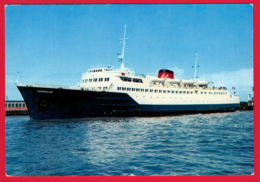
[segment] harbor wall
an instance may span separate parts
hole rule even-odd
[[[251,103],[247,102],[240,102],[240,106],[239,110],[253,110],[254,108],[252,103],[250,102]]]

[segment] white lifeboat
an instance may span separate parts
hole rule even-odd
[[[156,82],[163,83],[165,82],[165,79],[161,78],[154,77],[150,77],[150,79],[152,82]]]
[[[211,83],[212,82],[205,81],[201,81],[199,80],[197,81],[198,85],[207,85]]]
[[[181,82],[181,80],[179,79],[167,79],[168,83],[175,84],[177,84]]]
[[[194,80],[182,80],[182,83],[185,84],[194,84]]]

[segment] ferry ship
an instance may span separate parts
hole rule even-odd
[[[195,61],[194,79],[190,80],[176,79],[173,71],[166,69],[162,69],[158,71],[158,77],[146,76],[137,76],[134,72],[124,66],[124,58],[126,38],[126,25],[124,31],[122,54],[118,57],[121,63],[121,68],[117,69],[109,67],[90,69],[82,75],[80,86],[71,87],[28,84],[18,83],[16,84],[27,106],[31,119],[41,120],[58,119],[84,118],[89,117],[110,117],[153,116],[159,116],[198,113],[206,113],[234,111],[240,107],[240,101],[238,96],[233,93],[229,93],[226,87],[221,87],[217,88],[212,86],[212,82],[200,80],[196,79],[197,54]]]

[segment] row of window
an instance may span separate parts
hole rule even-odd
[[[102,79],[104,78],[100,78],[86,79],[84,80],[83,78],[82,83],[93,82],[91,81],[96,82],[103,82],[103,79],[106,83],[107,82],[109,81],[109,77],[105,77],[107,78]]]
[[[107,87],[103,87],[103,91],[104,90],[107,90],[109,88]],[[102,87],[97,87],[98,90],[101,90],[102,88]]]
[[[130,82],[143,83],[142,79],[134,78],[124,77],[120,77],[121,80],[126,82]]]
[[[95,70],[89,70],[89,72],[102,72],[102,69],[97,69]]]
[[[108,87],[107,86],[103,87],[88,87],[84,89],[87,90],[98,90],[100,91],[105,90],[103,91],[108,90]],[[83,88],[82,89],[83,91]],[[102,90],[102,88],[103,88],[103,89]]]
[[[166,90],[151,89],[135,88],[119,87],[117,87],[117,90],[128,91],[132,91],[143,92],[147,92],[162,93],[175,93],[179,94],[177,93],[183,94],[181,93],[185,94],[187,93],[188,94],[193,94],[193,91],[182,91]]]
[[[102,69],[96,69],[94,70],[89,70],[89,72],[102,72]],[[113,69],[107,68],[108,69],[104,69],[104,71],[113,71]]]
[[[228,93],[226,92],[209,92],[209,94],[222,95],[226,95]]]
[[[25,103],[15,103],[17,104],[13,103],[9,103],[7,104],[6,102],[5,107],[8,108],[25,108],[25,106],[26,108]]]
[[[121,87],[117,87],[117,90],[128,91],[144,92],[149,92],[153,93],[151,92],[158,93],[169,93],[176,94],[174,93],[179,94],[193,94],[193,91],[182,91],[170,90],[166,90],[150,89],[137,88]],[[223,94],[227,94],[227,92],[214,92],[214,94]],[[207,94],[207,92],[201,92],[201,94]],[[198,92],[196,89],[195,94],[198,94]],[[209,92],[209,94],[213,94],[212,92]]]

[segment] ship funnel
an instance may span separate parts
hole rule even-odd
[[[158,74],[158,78],[165,78],[174,79],[174,72],[170,70],[164,69],[160,69],[162,70],[159,70]]]

